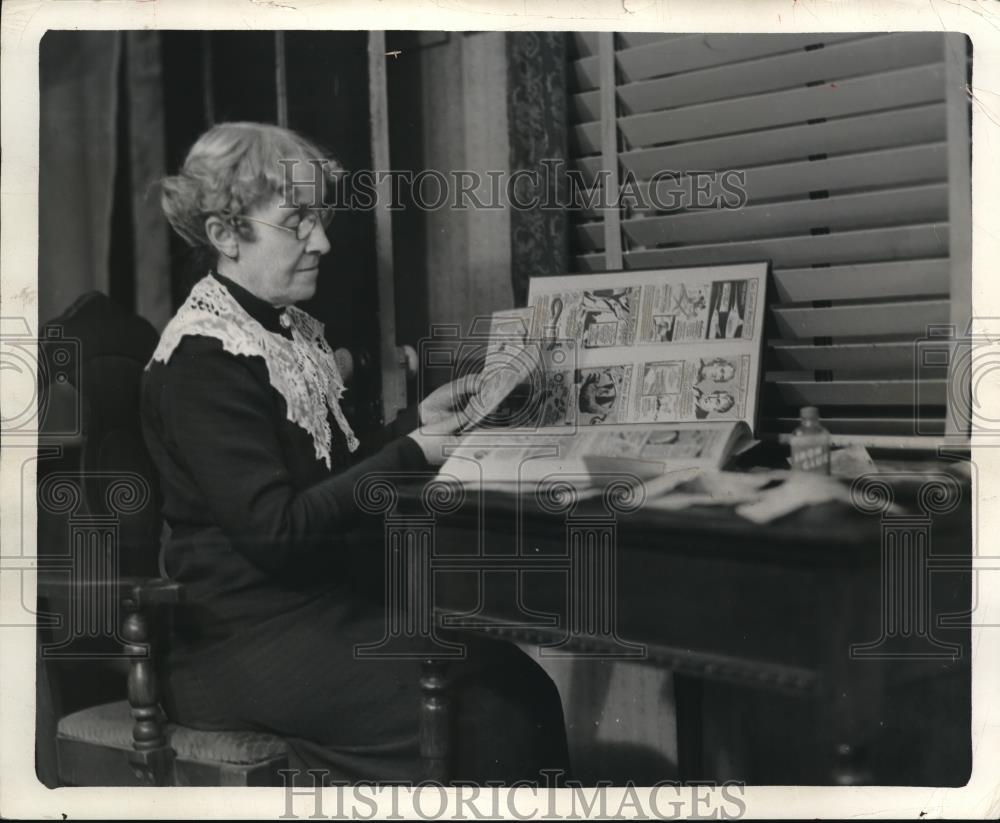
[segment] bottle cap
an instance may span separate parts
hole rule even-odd
[[[814,406],[808,406],[806,407],[802,407],[800,411],[800,417],[804,420],[818,420],[819,418],[818,408]]]

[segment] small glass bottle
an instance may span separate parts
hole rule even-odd
[[[830,475],[830,433],[820,424],[818,410],[815,406],[801,408],[800,417],[800,424],[794,431],[791,438],[791,464],[793,469]]]

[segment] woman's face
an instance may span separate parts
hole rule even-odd
[[[250,229],[239,241],[239,252],[235,260],[224,258],[220,261],[220,272],[242,284],[257,296],[275,305],[284,306],[307,300],[314,295],[317,285],[319,258],[330,250],[331,246],[320,221],[304,240],[300,240],[294,230],[307,211],[286,203],[281,195],[275,193],[271,199],[245,211],[246,216],[265,222],[246,222]],[[275,227],[280,225],[289,231]]]

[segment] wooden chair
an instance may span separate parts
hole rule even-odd
[[[95,292],[82,296],[61,316],[46,325],[41,334],[39,469],[38,473],[39,599],[38,729],[55,729],[55,739],[37,740],[37,767],[41,778],[64,785],[281,785],[279,770],[288,766],[287,746],[279,737],[246,731],[201,731],[169,723],[160,708],[156,648],[169,626],[173,608],[183,602],[184,588],[158,574],[161,522],[155,474],[142,439],[139,414],[140,376],[156,345],[157,333],[146,321],[115,306],[105,295]],[[108,692],[108,684],[115,684],[110,698],[63,714],[61,707],[86,690],[80,676],[67,685],[65,671],[82,663],[94,693]]]

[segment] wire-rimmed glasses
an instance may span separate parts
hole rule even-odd
[[[328,227],[333,217],[333,210],[328,208],[311,208],[300,214],[300,221],[294,226],[285,226],[246,215],[239,215],[236,219],[258,223],[295,234],[299,241],[304,241],[311,235],[317,224],[321,224],[324,229]]]

